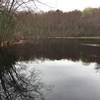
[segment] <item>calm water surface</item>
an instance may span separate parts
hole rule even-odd
[[[25,63],[23,63],[29,66],[29,70],[33,68],[34,68],[41,72],[40,74],[41,76],[42,81],[47,85],[49,86],[50,85],[52,89],[49,91],[44,92],[45,96],[44,94],[46,100],[100,100],[100,76],[99,71],[98,71],[94,69],[98,66],[96,65],[98,64],[94,63],[85,64],[81,61],[76,61],[76,62],[69,60],[66,59],[62,60],[50,60],[46,59],[43,61],[42,61],[38,59],[37,60]]]
[[[100,50],[99,41],[93,41],[93,44],[89,41],[81,41],[81,42],[76,40],[74,41],[64,41],[66,40],[59,41],[55,41],[51,41],[38,43],[26,45],[18,45],[13,47],[0,49],[0,100],[100,100],[100,70],[99,72],[100,66]]]

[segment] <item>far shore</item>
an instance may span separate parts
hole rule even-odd
[[[47,38],[56,39],[100,39],[99,35],[98,37],[49,37]]]
[[[38,38],[25,39],[21,39],[17,41],[16,40],[14,41],[5,41],[1,42],[0,47],[5,47],[6,45],[6,47],[14,45],[17,45],[29,43],[38,43],[43,40],[44,41],[46,41],[50,39],[51,42],[53,38],[53,40],[58,39],[63,39],[68,40],[66,39],[71,40],[75,40],[73,39],[78,40],[90,40],[90,41],[94,40],[98,40],[99,42],[100,37],[40,37]]]

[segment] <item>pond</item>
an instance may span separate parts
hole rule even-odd
[[[1,48],[0,51],[0,100],[100,100],[100,50],[99,41],[92,41],[68,40],[50,40],[47,42],[44,41],[32,43],[24,45],[18,45],[10,47]]]

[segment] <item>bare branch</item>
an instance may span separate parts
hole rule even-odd
[[[10,13],[12,9],[14,4],[15,0],[13,0],[10,7],[9,11]]]

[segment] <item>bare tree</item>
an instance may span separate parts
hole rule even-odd
[[[18,9],[23,6],[24,7],[28,7],[28,3],[33,3],[34,5],[35,1],[38,1],[36,0],[1,0],[0,3],[0,7],[4,7],[6,9],[10,12],[12,11],[16,11]]]
[[[11,40],[11,39],[13,36],[15,28],[16,22],[16,17],[15,16],[17,11],[25,9],[24,10],[26,9],[29,10],[34,7],[36,7],[36,2],[42,3],[37,0],[0,0],[0,40],[2,44],[2,41],[7,41]]]

